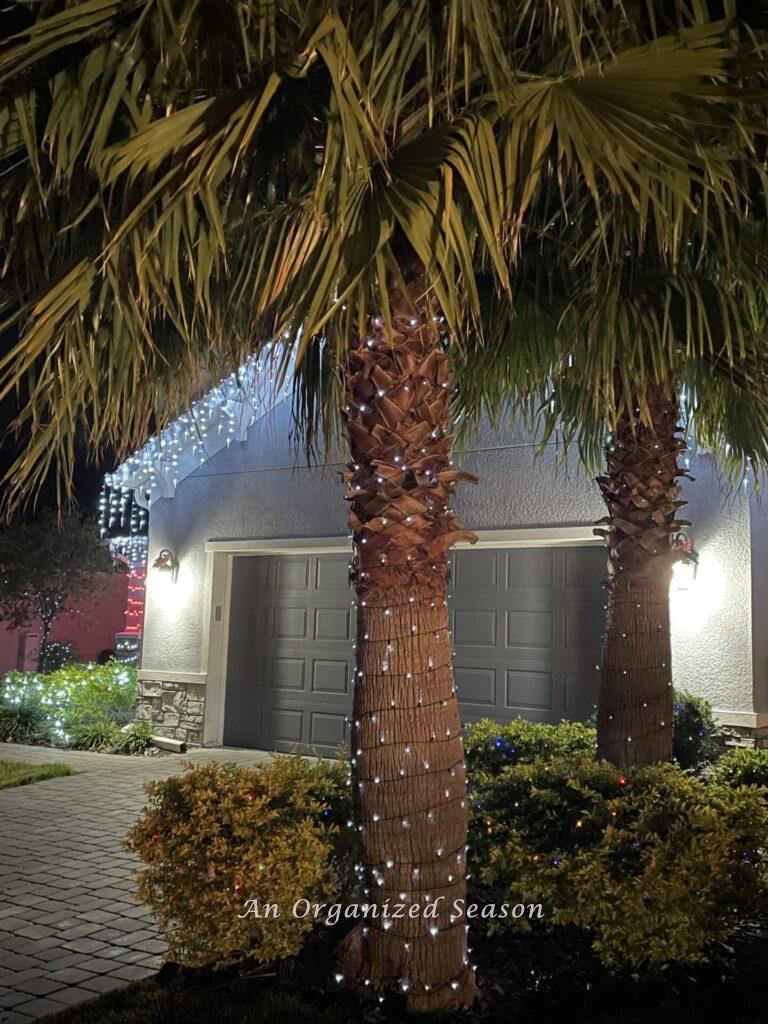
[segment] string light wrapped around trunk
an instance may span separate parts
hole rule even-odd
[[[404,902],[408,909],[402,919],[379,917],[353,929],[343,943],[340,971],[345,983],[367,998],[381,997],[389,989],[403,994],[410,1011],[453,1010],[471,1005],[478,993],[468,956],[465,919],[454,912],[454,901],[466,898],[466,777],[452,664],[446,593],[449,576],[448,549],[459,540],[475,541],[450,509],[455,483],[475,478],[454,468],[450,456],[453,438],[449,435],[451,383],[447,359],[440,342],[440,320],[422,309],[417,315],[407,300],[394,301],[391,332],[380,317],[371,318],[368,335],[353,344],[345,381],[345,420],[352,458],[345,472],[354,550],[350,578],[359,599],[352,727],[353,790],[357,817],[350,825],[361,832],[366,858],[360,872],[366,899],[379,905]],[[435,916],[424,912],[437,899]]]

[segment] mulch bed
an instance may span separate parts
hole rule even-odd
[[[561,1024],[644,1024],[648,1021],[700,1024],[764,1024],[768,1019],[765,997],[768,971],[768,914],[761,920],[742,926],[729,942],[714,945],[705,964],[645,973],[641,978],[608,974],[592,953],[585,935],[563,929],[555,933],[489,936],[473,928],[472,959],[477,964],[481,999],[473,1013],[454,1019],[473,1024]],[[226,971],[186,970],[166,964],[157,979],[160,984],[199,986],[203,993],[213,987],[223,994],[231,987],[241,992],[244,985],[253,989],[253,995],[281,992],[299,996],[306,1005],[337,1012],[342,1019],[365,1024],[389,1024],[407,1019],[397,995],[362,1007],[356,998],[334,985],[335,946],[342,933],[338,928],[322,930],[311,937],[300,956],[268,970],[255,966]]]

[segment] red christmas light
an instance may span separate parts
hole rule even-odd
[[[143,630],[143,624],[145,600],[146,574],[144,570],[131,569],[128,574],[127,598],[126,607],[124,612],[125,620],[125,633],[141,634]]]

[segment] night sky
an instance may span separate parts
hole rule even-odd
[[[83,444],[79,457],[74,481],[75,499],[81,508],[92,515],[96,514],[99,494],[104,474],[114,468],[114,459],[108,457],[100,464],[93,464]],[[16,437],[9,429],[19,409],[16,395],[8,395],[0,404],[0,481],[4,480],[6,473],[23,445],[24,437]],[[3,6],[0,19],[0,38],[5,38],[24,28],[30,19],[30,11],[20,5]],[[52,473],[40,493],[37,503],[38,508],[56,506],[56,484]],[[0,353],[4,354],[16,340],[16,333],[10,331],[0,337]],[[31,506],[24,509],[24,515],[31,515],[33,510]]]
[[[104,474],[115,468],[115,460],[109,452],[100,462],[95,463],[85,444],[81,443],[74,479],[74,499],[84,512],[96,517],[99,496]],[[0,404],[0,479],[4,479],[7,471],[24,445],[24,434],[16,437],[10,428],[18,411],[18,402],[15,394],[10,394]],[[36,507],[56,507],[57,502],[55,477],[51,472],[39,496]],[[6,352],[15,338],[7,334],[0,340],[0,351]],[[33,515],[34,509],[31,505],[22,510],[25,516]]]

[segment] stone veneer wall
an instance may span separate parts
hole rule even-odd
[[[748,726],[725,725],[720,725],[725,738],[726,746],[755,747],[761,749],[768,749],[768,727],[761,726],[756,728]]]
[[[201,746],[203,741],[205,701],[205,684],[164,681],[139,680],[137,686],[136,719],[148,723],[153,734],[185,741],[189,747]]]

